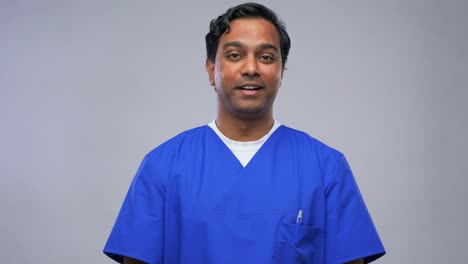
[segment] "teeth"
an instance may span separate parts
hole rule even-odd
[[[245,86],[240,88],[244,89],[249,90],[259,89],[259,87],[253,86]]]

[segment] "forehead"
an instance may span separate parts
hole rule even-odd
[[[220,39],[220,43],[219,47],[222,47],[224,43],[235,41],[243,43],[247,45],[252,44],[250,45],[266,44],[270,44],[275,46],[279,48],[279,34],[275,26],[270,22],[266,20],[259,18],[242,18],[231,21],[230,26],[230,30],[222,35]]]

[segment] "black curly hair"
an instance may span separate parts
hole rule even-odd
[[[262,18],[272,23],[276,28],[279,34],[282,62],[283,68],[287,60],[291,44],[289,36],[286,30],[286,26],[272,10],[260,4],[254,3],[245,3],[231,8],[217,18],[212,20],[210,24],[210,31],[205,37],[206,45],[207,59],[214,63],[219,42],[221,35],[229,31],[231,22],[236,19],[243,18]]]

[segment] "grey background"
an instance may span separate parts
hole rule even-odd
[[[210,20],[238,2],[223,1],[10,1],[1,0],[0,5],[0,209],[0,254],[4,263],[112,263],[101,252],[131,180],[144,154],[181,131],[207,123],[215,118],[216,99],[204,70],[204,38]],[[303,130],[346,154],[388,253],[379,263],[465,263],[468,248],[466,203],[468,131],[466,98],[468,67],[467,1],[277,1],[265,2],[286,21],[292,40],[292,47],[282,87],[276,101],[275,118],[284,124]]]

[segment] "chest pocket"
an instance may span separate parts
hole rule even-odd
[[[298,230],[295,223],[289,223],[284,221],[280,223],[274,247],[273,264],[303,264],[324,263],[324,249],[325,237],[323,228],[316,228],[300,225]]]

